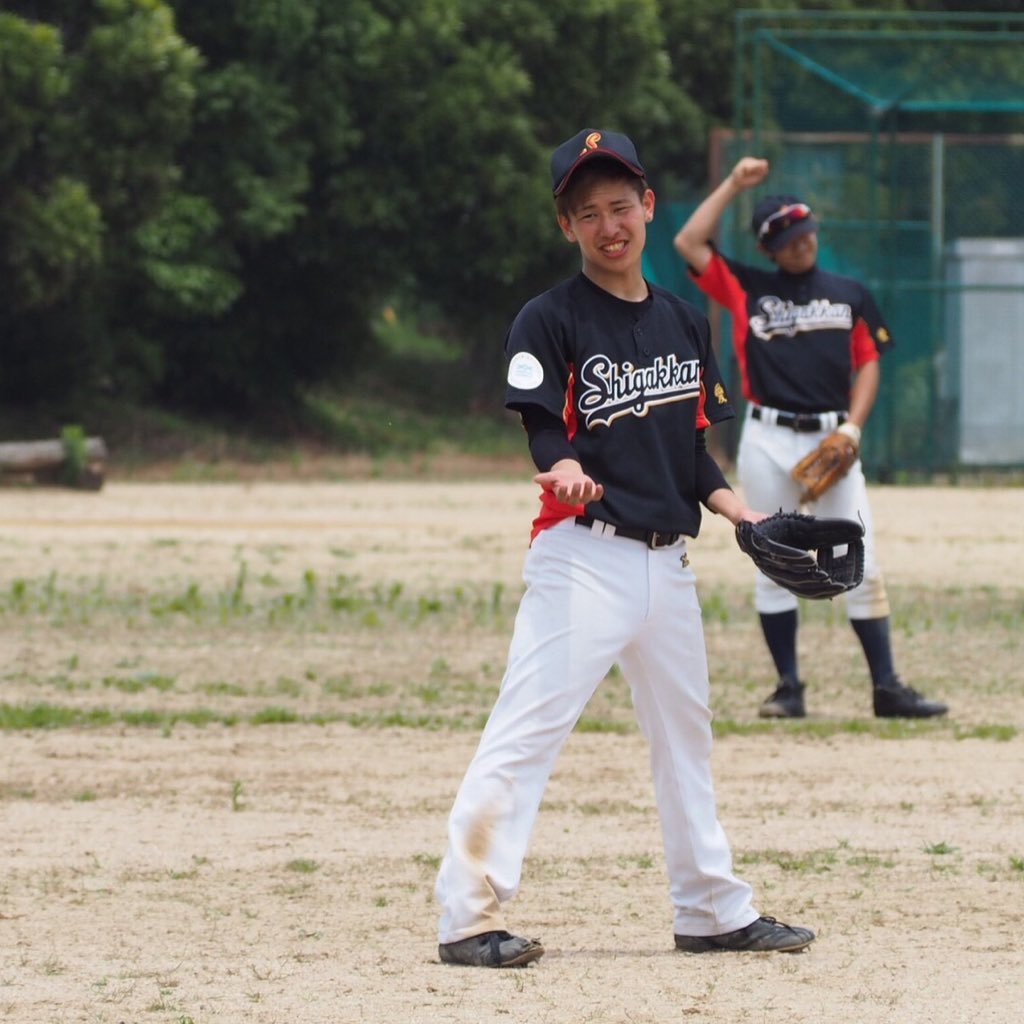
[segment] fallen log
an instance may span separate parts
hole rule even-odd
[[[6,442],[0,442],[0,473],[16,476],[27,476],[40,483],[59,484],[93,490],[101,489],[104,478],[107,449],[102,437],[80,438],[77,443],[61,439]]]

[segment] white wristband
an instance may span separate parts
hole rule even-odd
[[[851,422],[847,421],[837,426],[837,432],[844,434],[859,448],[862,434],[860,427]]]

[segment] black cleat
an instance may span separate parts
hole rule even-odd
[[[940,702],[928,700],[912,688],[904,685],[895,676],[890,682],[881,687],[875,687],[873,691],[874,716],[882,718],[928,718],[947,714],[948,706]]]
[[[699,937],[678,935],[674,936],[676,948],[684,952],[699,953],[717,951],[763,951],[796,952],[805,948],[815,939],[815,933],[809,929],[786,925],[771,917],[762,916],[744,928],[717,936]]]
[[[513,936],[508,931],[490,931],[458,941],[439,945],[439,955],[442,963],[497,968],[524,966],[541,957],[545,951],[540,942]]]
[[[803,696],[804,690],[804,684],[783,679],[771,696],[766,699],[760,707],[758,713],[760,718],[802,718],[806,715]]]

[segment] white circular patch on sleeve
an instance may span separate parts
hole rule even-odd
[[[519,352],[511,359],[508,370],[507,381],[514,388],[525,390],[533,390],[542,384],[544,376],[543,368],[537,358],[528,352]]]

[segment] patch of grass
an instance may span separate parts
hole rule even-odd
[[[174,583],[158,578],[119,589],[105,578],[77,578],[46,572],[0,584],[0,625],[41,636],[80,625],[132,635],[122,658],[90,680],[75,653],[31,676],[15,664],[3,676],[21,696],[31,687],[47,687],[48,703],[13,697],[0,708],[0,729],[65,728],[122,724],[171,731],[178,723],[270,724],[347,722],[351,727],[463,731],[482,727],[498,689],[520,589],[482,580],[441,586],[306,569],[280,571],[280,579],[255,586],[240,545],[226,579],[219,585],[199,577]],[[1007,743],[1020,735],[1015,716],[999,711],[1015,695],[1008,687],[1024,635],[1018,598],[983,588],[928,593],[908,590],[894,604],[920,597],[921,612],[910,601],[907,622],[951,622],[909,649],[918,662],[904,669],[910,682],[919,674],[952,694],[964,659],[975,647],[991,656],[985,663],[991,682],[979,681],[976,688],[998,699],[989,721],[979,721],[977,711],[963,723],[955,714],[932,720],[876,719],[872,716],[865,669],[844,616],[813,612],[800,636],[829,660],[808,684],[814,695],[811,718],[770,722],[754,717],[764,683],[750,671],[752,662],[762,674],[766,658],[746,587],[718,587],[701,597],[713,621],[706,626],[712,672],[713,732],[717,739],[781,734],[788,739],[826,742],[841,735],[906,741],[919,737]],[[272,660],[263,665],[270,679],[254,677],[240,659],[238,678],[217,675],[185,685],[169,669],[146,664],[149,650],[162,650],[181,628],[203,630],[203,647],[244,642],[300,651],[293,672],[276,676]],[[617,666],[612,667],[576,727],[577,732],[622,735],[638,732],[630,690]],[[75,707],[81,692],[101,689],[137,697],[133,711]],[[312,654],[328,635],[353,671],[335,674]],[[287,567],[287,545],[264,544],[256,558],[280,558]],[[186,691],[211,706],[181,709]],[[832,701],[842,701],[843,716],[828,713]],[[954,613],[945,602],[962,604]]]
[[[285,866],[287,870],[302,874],[310,874],[320,870],[320,866],[318,862],[314,860],[302,858],[290,860]]]
[[[625,856],[617,858],[617,862],[620,868],[626,869],[634,867],[643,870],[648,870],[655,866],[657,862],[656,858],[649,854],[640,854],[633,856]]]
[[[413,695],[419,699],[422,703],[429,705],[441,705],[445,697],[445,691],[444,687],[436,683],[433,683],[414,688]]]
[[[251,724],[257,725],[294,723],[300,720],[298,713],[289,708],[278,706],[263,709],[250,716],[248,720]]]
[[[584,715],[578,721],[576,725],[576,731],[583,733],[606,733],[624,735],[637,731],[636,725],[628,722],[611,721],[599,719]]]
[[[266,592],[249,596],[246,585],[247,570],[243,562],[234,581],[224,588],[206,588],[196,579],[180,588],[168,591],[157,584],[146,590],[136,588],[120,593],[109,590],[106,579],[64,582],[53,573],[40,579],[15,578],[0,593],[0,615],[39,616],[56,625],[114,620],[144,624],[146,619],[176,623],[183,619],[199,624],[226,625],[249,621],[287,628],[298,626],[314,628],[337,624],[340,619],[358,627],[415,626],[430,621],[476,625],[505,624],[514,615],[516,595],[509,595],[502,584],[459,585],[434,592],[407,594],[403,581],[365,583],[358,578],[341,573],[324,585],[313,569],[302,570],[298,589],[283,589],[280,581],[269,577],[261,580]]]
[[[119,724],[170,731],[177,723],[202,727],[214,724],[233,726],[243,722],[252,725],[277,725],[299,723],[322,724],[341,722],[360,729],[401,728],[434,732],[448,729],[455,731],[480,730],[486,722],[492,700],[491,689],[477,694],[477,707],[444,706],[442,691],[413,687],[405,690],[436,709],[427,714],[386,707],[373,710],[300,712],[284,705],[271,705],[247,714],[202,708],[175,710],[152,708],[135,709],[79,708],[41,702],[29,705],[0,703],[0,732],[63,728],[102,727]],[[901,727],[896,720],[766,722],[762,721],[740,722],[726,719],[713,722],[715,737],[763,735],[781,730],[802,738],[825,740],[844,734],[869,735],[884,739],[908,739],[917,736],[933,736],[943,728],[935,722],[904,722]],[[639,731],[635,720],[586,714],[577,722],[576,732],[594,734],[629,735]],[[394,695],[396,688],[386,683],[367,687],[365,693],[382,699]],[[1002,734],[997,729],[981,730],[990,739],[1003,740]]]
[[[954,733],[957,739],[990,739],[1002,742],[1006,742],[1016,738],[1020,732],[1015,726],[1007,724],[985,724],[967,728],[956,727]]]
[[[50,956],[42,962],[41,969],[42,973],[47,976],[56,976],[64,973],[66,969],[66,965],[55,956]]]
[[[565,805],[571,806],[581,815],[599,817],[603,816],[644,815],[652,813],[651,808],[621,800],[602,800],[598,802],[587,801]]]
[[[471,374],[453,373],[451,365],[433,359],[424,361],[406,356],[389,360],[386,374],[377,373],[360,388],[342,396],[324,393],[308,397],[306,418],[337,450],[356,451],[388,462],[389,467],[417,456],[420,464],[428,458],[452,452],[494,458],[523,457],[522,431],[499,408],[493,416],[474,412],[470,405]],[[389,400],[388,391],[400,386],[404,377],[408,387],[407,395],[429,396],[429,407],[416,408],[406,399],[401,405]],[[438,402],[438,395],[448,392],[448,401]]]
[[[890,858],[874,854],[863,853],[850,856],[846,861],[847,866],[869,869],[882,868],[891,869],[895,866],[895,862]]]
[[[0,703],[0,729],[9,730],[28,730],[62,728],[81,726],[108,726],[117,720],[114,713],[105,709],[84,709],[52,705],[44,703],[25,706]]]
[[[170,728],[179,723],[201,726],[212,724],[235,725],[240,721],[238,715],[218,713],[208,709],[197,709],[173,712],[155,709],[131,710],[115,710],[104,708],[79,708],[40,703],[29,705],[0,703],[0,731],[46,730],[60,728],[103,727],[119,724],[149,728]]]
[[[206,600],[203,595],[199,584],[191,581],[183,592],[172,596],[154,595],[149,602],[149,612],[155,617],[165,616],[175,614],[182,614],[189,617],[194,617],[203,612],[206,605]]]
[[[323,694],[346,699],[356,697],[361,694],[360,688],[356,686],[351,676],[346,675],[342,677],[332,677],[323,681],[321,687]]]
[[[30,800],[35,799],[36,795],[34,790],[22,788],[16,788],[0,783],[0,800],[11,800],[15,799]]]
[[[142,673],[129,678],[107,676],[102,681],[103,687],[112,688],[127,693],[137,693],[147,689],[154,689],[164,693],[175,686],[175,679],[155,673]]]
[[[247,696],[248,692],[243,685],[235,683],[231,683],[224,681],[216,681],[208,683],[201,684],[197,687],[198,691],[211,696],[225,696],[242,697]]]
[[[412,856],[413,862],[427,869],[433,873],[440,869],[441,856],[437,854],[431,854],[417,853]]]
[[[805,851],[798,853],[786,850],[774,849],[746,850],[736,855],[737,864],[773,864],[785,872],[820,874],[830,871],[840,858],[836,849],[821,849]]]
[[[728,623],[733,613],[726,598],[720,590],[701,595],[701,609],[703,621],[707,623],[714,622],[722,626]]]
[[[90,690],[92,684],[88,681],[76,681],[63,674],[51,677],[47,681],[48,685],[58,690],[69,692],[85,690]]]
[[[713,732],[717,739],[732,735],[753,736],[782,732],[803,738],[826,740],[841,735],[865,735],[885,739],[903,740],[917,736],[932,737],[937,733],[953,731],[949,723],[942,719],[920,720],[859,718],[843,719],[754,720],[750,721],[716,717],[712,724]]]
[[[287,677],[281,677],[276,680],[274,689],[277,694],[283,696],[300,697],[303,691],[302,684],[297,680]]]

